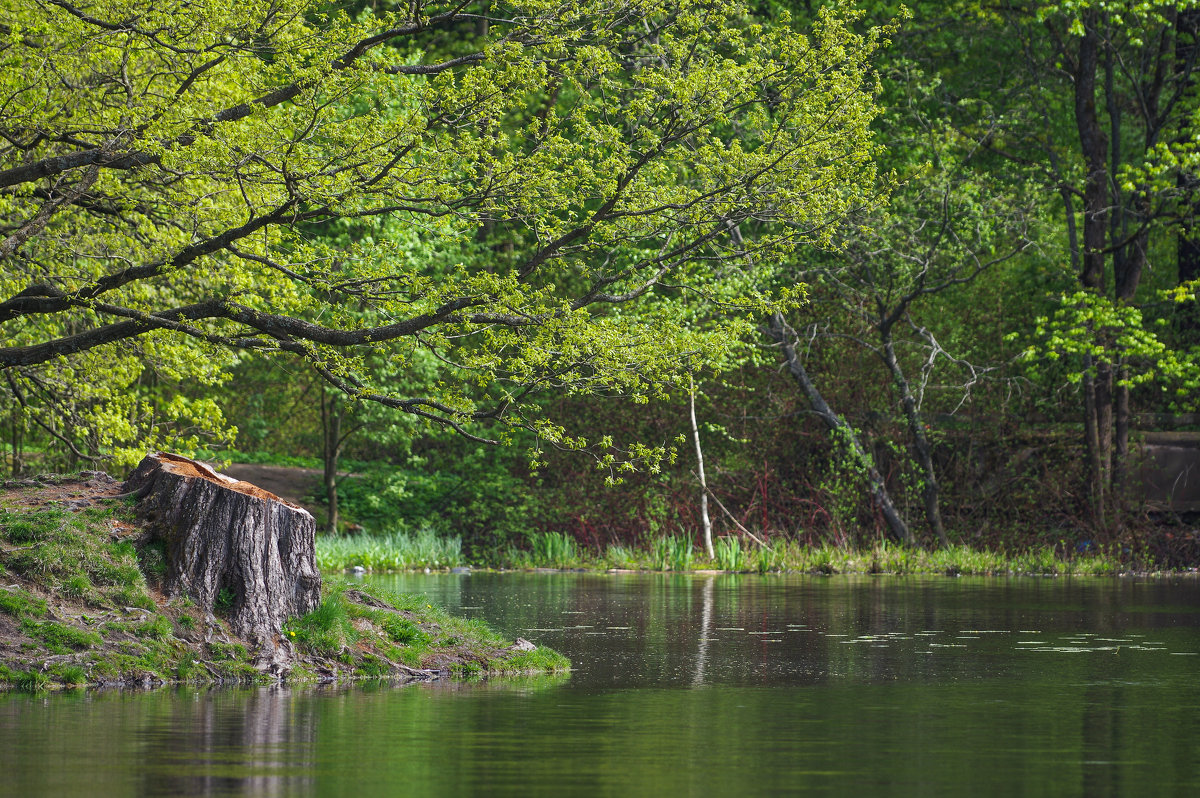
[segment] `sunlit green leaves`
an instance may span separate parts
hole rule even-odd
[[[227,372],[222,347],[288,354],[310,363],[353,399],[373,399],[438,422],[524,426],[558,447],[585,448],[590,442],[542,417],[538,395],[596,393],[645,401],[699,365],[726,360],[760,313],[794,304],[797,295],[773,294],[772,268],[801,244],[832,245],[834,220],[874,200],[877,184],[870,127],[876,111],[870,58],[889,31],[856,29],[856,17],[825,9],[809,32],[752,23],[741,3],[525,0],[495,9],[486,39],[451,5],[369,9],[352,18],[303,0],[148,4],[96,0],[83,7],[2,0],[14,27],[0,55],[0,95],[8,98],[0,173],[36,162],[47,168],[0,191],[0,213],[11,228],[34,230],[0,277],[0,303],[33,285],[49,285],[66,304],[51,313],[18,314],[4,327],[13,345],[46,343],[202,304],[204,313],[174,315],[151,339],[124,338],[118,355],[91,342],[65,362],[41,359],[18,376],[67,389],[90,357],[117,359],[86,401],[98,408],[89,445],[106,450],[144,435],[146,417],[167,418],[178,432],[221,423],[214,404],[159,399],[152,413],[120,395],[143,383],[214,384]],[[421,388],[392,377],[421,351],[440,365]],[[86,186],[79,168],[58,169],[56,158],[84,151],[96,165]],[[754,224],[753,261],[729,241],[731,226]],[[649,460],[666,455],[628,443],[627,457]],[[58,207],[52,198],[74,186],[82,196]]]
[[[1090,362],[1093,376],[1099,364],[1121,369],[1123,383],[1132,386],[1158,382],[1176,396],[1175,406],[1194,408],[1200,385],[1200,347],[1190,352],[1170,348],[1162,341],[1153,325],[1147,323],[1140,308],[1118,303],[1090,292],[1081,291],[1061,298],[1060,307],[1050,316],[1037,319],[1037,342],[1026,349],[1022,356],[1031,372],[1037,372],[1039,360],[1056,361],[1070,357],[1075,365],[1066,372],[1068,381],[1079,382],[1087,372],[1082,363]],[[1191,302],[1186,291],[1171,293]]]

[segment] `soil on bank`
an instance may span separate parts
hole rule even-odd
[[[318,469],[256,464],[231,463],[220,470],[222,474],[250,483],[291,503],[312,510],[312,502],[307,499],[320,488],[322,471]]]
[[[74,685],[151,687],[173,683],[234,683],[275,681],[254,667],[248,644],[231,633],[219,605],[210,614],[185,597],[168,600],[159,587],[166,569],[165,546],[142,527],[116,479],[97,471],[66,477],[49,476],[0,483],[0,688],[41,689]],[[418,596],[392,595],[326,580],[322,603],[313,613],[289,620],[282,634],[295,655],[288,681],[315,681],[373,678],[413,681],[455,676],[566,671],[570,664],[557,653],[521,640],[510,644],[478,621],[455,619]]]

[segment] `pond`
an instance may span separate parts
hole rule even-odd
[[[594,795],[967,795],[1200,795],[1200,581],[1188,578],[1161,581],[704,575],[482,574],[376,577],[394,590],[425,593],[461,615],[484,617],[501,632],[557,647],[576,663],[569,677],[408,687],[268,688],[0,696],[0,794],[9,795]]]

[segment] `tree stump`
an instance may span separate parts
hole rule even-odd
[[[251,484],[218,474],[205,464],[180,456],[160,452],[146,456],[123,485],[123,491],[138,496],[138,512],[147,522],[152,535],[165,541],[167,570],[163,587],[169,599],[186,595],[211,614],[218,604],[232,631],[254,645],[256,666],[277,675],[287,672],[292,658],[291,644],[282,635],[282,625],[290,617],[312,611],[320,602],[320,576],[315,564],[315,521],[309,512]]]

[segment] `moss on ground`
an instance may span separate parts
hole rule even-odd
[[[417,595],[393,593],[373,587],[326,580],[322,604],[310,614],[290,620],[283,633],[304,657],[317,663],[320,673],[351,673],[359,677],[374,678],[410,674],[414,671],[447,671],[459,676],[553,673],[569,670],[569,662],[558,653],[540,646],[527,651],[523,644],[509,644],[480,620],[455,618]]]
[[[0,687],[36,690],[83,685],[148,686],[176,683],[269,683],[275,679],[254,667],[252,650],[232,633],[220,616],[207,613],[186,598],[166,599],[160,587],[167,567],[164,547],[146,535],[126,500],[104,498],[117,492],[116,482],[95,474],[72,478],[42,478],[31,484],[0,483],[0,653]],[[553,651],[510,645],[480,622],[456,619],[417,596],[402,596],[327,581],[322,604],[311,614],[290,620],[282,633],[298,660],[288,681],[370,678],[412,679],[447,674],[459,676],[567,671],[569,662]]]

